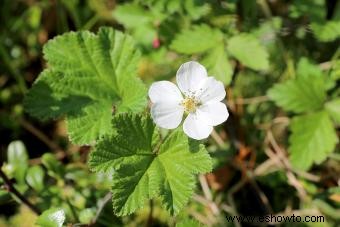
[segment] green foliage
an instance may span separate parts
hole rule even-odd
[[[73,142],[79,144],[89,144],[102,135],[112,133],[111,121],[113,108],[116,112],[132,111],[133,112],[142,110],[146,102],[145,87],[136,77],[136,67],[140,54],[135,50],[132,38],[108,28],[101,28],[96,36],[89,32],[72,32],[58,37],[48,42],[43,49],[49,68],[44,70],[26,97],[25,102],[26,109],[30,114],[43,120],[65,116],[66,114],[69,135]]]
[[[42,156],[42,162],[44,166],[45,166],[48,171],[48,174],[54,177],[59,178],[63,176],[65,172],[65,170],[61,163],[58,161],[54,155],[50,153],[47,153]]]
[[[151,14],[141,6],[136,4],[130,3],[124,3],[126,4],[119,5],[114,11],[114,16],[118,21],[120,23],[124,25],[125,27],[130,28],[135,28],[144,24],[151,22],[153,18]]]
[[[303,76],[299,76],[299,77],[295,79],[291,79],[283,83],[277,84],[272,87],[267,93],[270,98],[279,106],[287,111],[291,111],[297,113],[301,113],[321,109],[326,98],[326,94],[324,82],[322,77],[316,77],[312,78]]]
[[[62,227],[65,220],[65,213],[63,209],[57,208],[51,208],[51,209],[44,211],[38,218],[36,222],[37,225],[43,227]]]
[[[294,117],[290,126],[292,133],[289,139],[290,145],[289,150],[291,154],[290,159],[294,167],[302,170],[306,170],[310,168],[313,163],[319,164],[326,159],[327,155],[333,151],[338,141],[338,138],[332,124],[331,120],[328,114],[324,111],[314,113],[302,116]]]
[[[224,49],[224,45],[220,44],[208,52],[206,56],[202,59],[202,63],[208,68],[208,71],[209,75],[213,76],[217,79],[221,81],[226,85],[230,84],[232,75],[232,66],[229,61],[228,58],[226,51]]]
[[[211,159],[204,146],[188,139],[181,130],[174,131],[164,139],[161,139],[152,120],[148,117],[143,117],[139,115],[124,114],[116,117],[113,122],[114,126],[118,129],[117,135],[112,137],[105,137],[96,144],[95,149],[91,154],[89,162],[91,169],[98,171],[114,172],[112,185],[113,203],[114,212],[118,215],[127,215],[142,207],[146,199],[151,199],[156,196],[160,196],[164,207],[172,214],[177,214],[188,201],[195,187],[195,181],[194,174],[205,173],[211,171],[212,165]]]
[[[0,15],[0,116],[1,148],[9,146],[6,160],[1,168],[16,189],[44,214],[37,219],[40,226],[77,226],[86,224],[96,226],[165,226],[194,226],[207,225],[226,226],[225,216],[232,215],[224,204],[233,198],[238,214],[244,215],[244,206],[255,212],[246,215],[264,215],[258,208],[257,190],[251,190],[254,185],[241,184],[243,172],[232,163],[236,160],[252,175],[260,190],[270,197],[268,205],[276,212],[282,213],[292,206],[297,212],[311,208],[328,220],[317,226],[337,226],[339,219],[339,189],[332,186],[338,181],[340,156],[338,147],[340,119],[339,108],[340,51],[339,46],[339,34],[340,4],[333,5],[334,1],[315,0],[263,1],[145,0],[112,1],[108,0],[15,1],[3,0]],[[227,122],[216,128],[212,137],[204,141],[204,146],[188,140],[180,130],[170,131],[157,129],[147,115],[146,88],[136,76],[138,74],[148,86],[158,80],[173,80],[180,64],[195,59],[204,65],[210,75],[223,82],[228,92],[227,104],[230,116]],[[9,190],[0,190],[0,203],[7,209],[0,219],[0,226],[33,226],[37,216]],[[290,172],[263,151],[274,148],[272,143],[266,143],[267,128],[273,132],[273,138],[284,151],[288,151],[294,174],[301,185],[291,184]],[[206,187],[204,178],[200,178],[201,187],[195,188],[197,174],[211,171],[211,162],[215,170],[206,176],[212,197]],[[45,211],[56,206],[64,213],[60,223],[50,218],[59,210]],[[226,193],[237,185],[241,185],[231,197]],[[67,142],[67,135],[76,144],[93,146],[74,146]],[[43,121],[39,123],[25,114],[23,110]],[[96,172],[90,172],[85,162],[90,154],[89,166]],[[0,189],[8,188],[0,177]],[[12,138],[24,141],[29,153],[25,150],[24,145]],[[247,145],[245,151],[235,140]],[[188,201],[195,189],[195,198]],[[146,115],[134,115],[144,110]],[[267,102],[266,93],[273,102]],[[306,192],[302,199],[299,192]],[[106,25],[113,28],[99,28]]]
[[[325,107],[327,111],[332,118],[336,123],[340,125],[340,98],[336,98],[336,99],[330,101],[325,104]]]
[[[87,208],[89,209],[82,210],[79,214],[79,218],[80,222],[86,224],[90,223],[93,218],[94,218],[96,214],[94,209],[93,209]]]
[[[225,45],[223,39],[223,34],[218,30],[212,28],[205,24],[201,24],[201,25],[193,27],[192,29],[186,29],[179,33],[172,42],[170,47],[179,53],[188,54],[206,53],[201,62],[208,68],[208,73],[213,76],[220,80],[226,85],[230,84],[232,72],[232,67],[228,59],[228,56],[225,49]]]
[[[188,219],[184,220],[176,224],[176,227],[199,227],[203,225],[200,225],[200,223],[192,219]]]
[[[178,34],[171,44],[170,48],[180,53],[187,54],[201,53],[206,51],[216,46],[216,44],[222,42],[222,35],[219,31],[208,26],[209,25],[201,24],[203,25],[196,26],[191,29],[185,30]]]
[[[24,144],[20,141],[14,141],[9,144],[7,152],[8,165],[9,164],[14,176],[16,180],[22,183],[23,183],[25,179],[25,175],[28,167],[28,155]]]
[[[328,21],[330,22],[322,23],[323,24],[317,23],[312,23],[310,26],[312,31],[316,38],[322,42],[330,42],[335,40],[339,38],[340,36],[340,21]]]
[[[38,192],[43,191],[45,187],[44,184],[44,178],[45,174],[43,169],[39,166],[34,166],[30,168],[29,168],[26,176],[26,180],[27,182],[32,188]]]
[[[243,64],[248,67],[255,70],[265,70],[269,68],[269,56],[266,50],[253,35],[244,33],[232,37],[228,40],[228,44],[227,46],[228,52]]]
[[[330,118],[330,115],[334,117],[336,122],[336,116],[334,107],[335,103],[329,102],[325,105],[327,97],[326,90],[334,86],[334,81],[329,78],[325,77],[320,68],[314,65],[305,58],[302,58],[299,62],[297,68],[297,77],[275,85],[267,92],[269,98],[286,111],[292,112],[297,114],[308,113],[304,115],[294,117],[291,123],[290,128],[292,133],[289,138],[289,147],[290,157],[293,167],[304,170],[308,170],[314,163],[319,164],[327,158],[328,154],[333,151],[338,141],[334,127]],[[329,114],[324,110],[325,108]]]

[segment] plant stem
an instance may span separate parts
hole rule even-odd
[[[149,202],[150,211],[149,214],[148,219],[146,225],[146,227],[148,227],[152,226],[153,220],[153,210],[154,204],[153,206],[153,202],[152,198]]]
[[[41,213],[38,209],[37,207],[36,207],[28,200],[15,188],[13,184],[10,180],[2,170],[0,167],[0,176],[3,180],[5,185],[6,185],[8,191],[14,194],[18,199],[35,213],[38,215],[42,214]]]
[[[105,195],[105,196],[101,201],[99,205],[98,209],[95,216],[91,222],[88,226],[94,226],[100,216],[101,213],[107,203],[111,200],[112,196],[111,192],[110,192]]]

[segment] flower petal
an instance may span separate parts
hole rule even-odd
[[[156,102],[151,107],[151,115],[154,121],[159,127],[169,129],[173,129],[177,127],[181,122],[184,111],[184,108],[180,105],[178,103]]]
[[[176,77],[177,82],[178,86],[180,89],[184,94],[188,94],[195,91],[199,89],[200,85],[204,80],[207,76],[207,72],[204,66],[203,66],[197,62],[193,61],[191,61],[181,65],[177,72]]]
[[[212,77],[208,77],[204,82],[202,85],[201,89],[200,87],[200,92],[197,97],[202,103],[211,102],[218,102],[223,100],[226,94],[226,92],[223,83],[219,81]]]
[[[182,95],[180,91],[175,84],[168,81],[160,81],[152,84],[149,90],[149,95],[151,102],[155,103],[158,102],[165,102],[180,103],[182,99]]]
[[[185,120],[183,125],[183,129],[185,133],[186,134],[190,137],[194,139],[199,140],[207,138],[211,133],[213,129],[213,127],[207,124],[200,119],[200,116],[197,115],[191,112]]]
[[[208,102],[208,103],[201,105],[197,110],[197,115],[199,115],[202,120],[206,122],[206,124],[214,126],[218,125],[226,121],[229,115],[227,108],[225,104],[221,102]]]

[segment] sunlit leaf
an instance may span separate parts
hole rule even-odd
[[[336,98],[336,99],[330,101],[325,104],[325,107],[327,111],[331,117],[336,123],[340,125],[340,98]]]
[[[25,179],[25,175],[28,167],[28,155],[24,144],[20,141],[14,141],[9,144],[7,151],[7,155],[8,163],[13,168],[14,176],[18,182],[23,183]]]
[[[290,155],[290,159],[294,167],[298,169],[307,170],[313,165],[313,163],[319,164],[325,160],[328,154],[333,151],[338,141],[338,138],[334,129],[333,125],[329,116],[325,111],[320,111],[322,112],[318,112],[306,115],[295,117],[293,119],[290,126],[292,133],[289,138],[290,145],[289,149]]]
[[[44,177],[44,170],[39,166],[34,166],[30,168],[29,167],[26,178],[27,183],[35,190],[38,192],[39,192],[43,190],[45,186]]]
[[[295,79],[291,79],[283,83],[275,84],[272,88],[268,90],[267,94],[277,105],[281,107],[285,110],[297,113],[301,113],[321,109],[323,105],[326,98],[326,94],[324,82],[322,77],[309,77],[301,76]]]
[[[173,131],[163,142],[160,138],[153,122],[149,117],[143,117],[139,115],[125,115],[117,116],[114,120],[114,124],[118,130],[118,135],[113,137],[107,137],[97,143],[94,151],[91,154],[89,162],[91,169],[98,171],[114,171],[112,188],[114,212],[118,215],[127,215],[142,207],[144,204],[145,200],[158,196],[161,198],[163,205],[171,214],[177,214],[188,201],[195,187],[195,180],[194,175],[211,171],[212,165],[211,158],[203,146],[194,141],[189,140],[181,130]]]
[[[269,56],[266,50],[255,37],[249,34],[244,33],[234,36],[228,40],[227,47],[228,52],[232,55],[244,65],[255,70],[265,70],[269,68],[269,62],[268,60]]]
[[[30,114],[43,120],[66,116],[70,139],[77,144],[88,144],[104,134],[112,133],[113,129],[111,123],[113,112],[124,112],[128,111],[137,112],[143,109],[146,103],[146,88],[136,76],[136,69],[139,58],[139,54],[131,38],[115,30],[107,28],[101,28],[97,35],[89,32],[71,32],[55,38],[47,43],[44,47],[44,53],[49,67],[43,71],[26,97],[25,102],[25,108]]]
[[[203,58],[202,62],[206,67],[207,65],[209,75],[213,76],[217,79],[221,81],[226,85],[227,85],[231,82],[232,72],[232,67],[229,61],[223,44],[220,44],[207,53],[207,55]]]
[[[38,218],[36,222],[37,225],[43,227],[62,227],[65,220],[65,213],[63,209],[57,208],[52,208],[48,210],[43,212]]]
[[[330,42],[335,40],[340,37],[340,21],[327,21],[329,22],[321,23],[312,23],[310,26],[312,31],[316,38],[322,42]]]
[[[217,44],[222,42],[222,35],[219,31],[208,26],[209,25],[201,24],[203,25],[196,26],[191,29],[187,29],[180,32],[175,38],[171,44],[170,48],[180,53],[189,54],[197,53],[201,53],[210,49],[216,46]]]

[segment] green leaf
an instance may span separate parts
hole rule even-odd
[[[310,26],[313,33],[318,40],[322,42],[330,42],[335,40],[340,37],[340,21],[327,21],[329,22],[321,23],[312,23]]]
[[[290,145],[289,149],[290,153],[290,159],[292,163],[293,167],[303,170],[307,170],[311,167],[313,163],[319,164],[325,160],[328,154],[333,151],[338,141],[338,138],[328,114],[324,111],[314,113],[302,116],[294,117],[291,123],[290,128],[292,133],[289,138]]]
[[[338,124],[340,124],[340,99],[339,97],[335,99],[330,101],[325,104],[325,107],[327,111],[334,121]]]
[[[202,63],[207,66],[209,75],[213,76],[217,79],[221,81],[226,85],[229,85],[231,81],[232,73],[232,67],[229,61],[223,44],[222,44],[218,46],[217,46],[207,53],[207,54],[204,59],[203,57]]]
[[[136,78],[136,69],[140,54],[136,50],[133,40],[128,36],[109,28],[101,28],[97,35],[85,31],[67,33],[48,42],[44,47],[44,52],[49,68],[43,71],[25,98],[25,108],[30,114],[43,120],[66,116],[70,139],[77,144],[89,144],[102,135],[112,133],[113,129],[111,125],[113,108],[117,113],[126,111],[139,112],[146,106],[146,89],[140,79]]]
[[[324,82],[322,77],[317,77],[311,78],[306,76],[298,77],[299,78],[289,80],[283,83],[276,84],[272,88],[268,90],[267,94],[271,100],[273,100],[275,103],[286,111],[291,111],[296,113],[300,113],[317,110],[323,108],[323,105],[326,98],[326,94]]]
[[[36,222],[37,225],[44,227],[62,227],[65,220],[65,213],[63,209],[57,208],[51,208],[51,209],[44,211],[38,218]]]
[[[34,166],[30,168],[29,169],[26,176],[26,180],[29,185],[35,190],[38,192],[42,191],[44,188],[45,183],[44,182],[44,173],[43,169],[39,166]]]
[[[48,170],[48,174],[54,177],[59,178],[64,176],[65,170],[62,164],[58,161],[54,155],[49,153],[45,153],[42,157],[42,163],[46,168]]]
[[[7,155],[8,163],[13,169],[14,176],[17,181],[21,183],[23,183],[25,179],[25,175],[28,167],[28,155],[24,144],[20,141],[14,141],[9,144],[7,151]]]
[[[248,34],[243,34],[238,35],[233,37],[229,39],[227,48],[228,52],[232,55],[244,65],[255,70],[265,70],[269,68],[269,62],[268,60],[269,56],[266,50],[260,43],[255,36]]]
[[[202,226],[198,221],[191,219],[188,218],[188,219],[183,220],[176,224],[176,227],[198,227]]]
[[[113,14],[116,20],[123,25],[128,28],[136,28],[142,25],[147,23],[152,22],[152,15],[146,10],[141,6],[136,4],[130,3],[126,3],[124,4],[119,4],[117,8],[114,10]]]
[[[323,78],[326,90],[328,90],[332,88],[336,85],[334,80],[329,76],[328,76],[322,72],[321,68],[317,65],[311,62],[308,58],[304,57],[302,57],[299,61],[297,65],[296,75],[299,77],[308,77],[308,79],[313,80],[315,79],[313,78]]]
[[[192,29],[188,29],[184,30],[176,36],[174,40],[171,44],[170,48],[178,52],[179,53],[188,54],[201,53],[206,51],[214,47],[219,43],[222,43],[222,34],[218,29],[213,29],[207,25],[203,24],[198,26],[194,26]]]
[[[96,210],[92,208],[88,208],[79,212],[79,219],[81,223],[85,224],[89,224],[95,216],[96,214]]]
[[[115,117],[113,123],[118,130],[117,135],[112,137],[105,137],[95,145],[95,149],[90,156],[89,165],[92,170],[111,172],[114,170],[112,190],[114,212],[118,215],[128,215],[144,205],[145,200],[150,199],[156,196],[160,196],[163,204],[171,214],[177,214],[188,201],[195,187],[195,181],[194,174],[203,173],[211,171],[212,165],[211,158],[203,146],[194,141],[188,139],[181,130],[177,130],[172,132],[164,141],[160,141],[160,136],[153,123],[150,117],[143,117],[140,115],[123,114]]]
[[[204,1],[200,1],[184,0],[183,3],[184,3],[184,7],[186,11],[190,16],[192,19],[196,20],[209,13],[210,9],[210,8],[209,4],[205,3]]]

